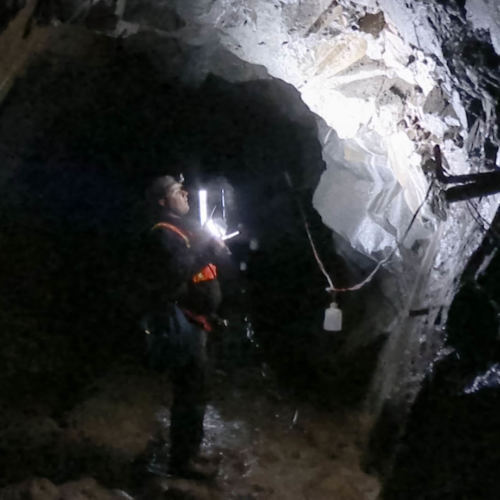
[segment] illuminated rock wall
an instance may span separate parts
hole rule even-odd
[[[408,404],[442,344],[446,313],[467,259],[483,238],[477,215],[489,224],[499,204],[496,197],[446,207],[439,186],[429,188],[433,173],[432,147],[439,144],[452,174],[495,167],[497,146],[494,98],[486,89],[481,67],[463,53],[475,38],[461,7],[444,7],[431,2],[364,1],[354,2],[280,2],[267,1],[221,2],[178,2],[177,9],[188,25],[174,34],[188,43],[203,45],[209,36],[241,59],[265,67],[270,75],[295,85],[306,105],[318,116],[318,133],[326,166],[312,203],[336,236],[374,262],[392,254],[383,276],[376,277],[380,295],[368,299],[371,314],[349,332],[348,349],[364,344],[378,335],[388,336],[372,386],[375,406],[390,398]],[[359,280],[371,270],[364,262]],[[417,209],[420,213],[407,234],[410,222]],[[488,137],[492,144],[488,151],[485,142]]]
[[[326,225],[332,229],[336,243],[357,270],[361,280],[380,259],[392,255],[383,272],[376,276],[377,292],[367,299],[366,308],[372,311],[348,331],[347,350],[371,341],[378,336],[388,337],[373,382],[373,400],[376,408],[389,398],[409,402],[442,343],[447,311],[465,262],[482,238],[479,216],[487,226],[498,207],[497,197],[446,207],[437,184],[428,190],[433,176],[432,147],[439,143],[451,173],[463,173],[496,166],[498,145],[494,89],[498,81],[498,69],[489,68],[482,49],[493,46],[498,49],[498,13],[488,18],[485,1],[467,2],[466,9],[429,2],[401,2],[394,0],[333,1],[222,0],[210,1],[142,2],[130,0],[115,2],[96,2],[93,7],[77,2],[62,2],[63,9],[39,12],[37,19],[50,24],[71,20],[113,37],[141,38],[159,72],[177,76],[185,85],[198,86],[212,73],[232,83],[277,78],[294,86],[315,117],[326,167],[312,201]],[[302,111],[287,109],[292,121]],[[407,230],[416,210],[421,210],[407,235]],[[351,249],[367,258],[362,265]]]

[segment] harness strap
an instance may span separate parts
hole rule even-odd
[[[208,332],[213,331],[213,327],[208,318],[204,315],[195,313],[187,309],[181,308],[187,318],[192,322],[196,324],[204,330]]]
[[[214,280],[217,278],[217,267],[213,264],[210,263],[192,277],[192,282],[197,283]],[[152,227],[151,230],[152,231],[158,228],[162,228],[171,230],[178,235],[183,239],[185,243],[187,248],[190,248],[190,241],[188,235],[183,231],[179,228],[173,224],[166,222],[159,222]]]
[[[163,228],[168,229],[172,231],[178,235],[183,239],[185,243],[187,248],[190,248],[190,241],[188,235],[181,230],[181,229],[174,225],[167,222],[159,222],[152,227],[151,230],[152,231],[158,228]]]
[[[192,277],[192,282],[196,283],[213,280],[217,278],[217,269],[215,265],[210,263]],[[186,316],[191,322],[195,323],[203,329],[208,332],[212,331],[214,329],[205,315],[195,313],[187,309],[182,309]],[[187,234],[175,225],[167,222],[159,222],[152,227],[151,230],[152,231],[158,228],[162,228],[167,229],[175,233],[181,237],[186,245],[187,249],[191,247],[190,241]]]

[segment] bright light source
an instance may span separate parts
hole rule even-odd
[[[223,241],[228,240],[240,234],[240,233],[238,230],[223,236],[222,239]]]
[[[213,210],[210,218],[208,217],[207,194],[207,190],[203,189],[198,190],[199,202],[199,209],[200,223],[210,234],[224,241],[232,238],[238,235],[240,231],[235,231],[226,235],[227,229],[225,218],[221,219],[215,219],[219,222],[212,220]],[[225,216],[225,204],[224,189],[221,192],[221,201],[223,216]]]
[[[208,219],[205,225],[205,226],[208,231],[214,236],[221,239],[224,239],[225,234],[225,230],[220,226],[213,221],[213,219]]]
[[[200,221],[201,225],[204,225],[207,220],[207,191],[202,189],[200,189],[198,195],[199,193],[199,209]]]

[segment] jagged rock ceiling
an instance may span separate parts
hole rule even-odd
[[[433,144],[440,144],[454,174],[468,172],[471,161],[475,168],[496,166],[497,145],[494,98],[487,88],[497,77],[494,71],[485,71],[485,65],[472,58],[467,62],[467,52],[478,39],[473,35],[480,27],[483,39],[488,37],[485,27],[496,41],[495,16],[486,19],[484,2],[468,2],[466,8],[432,2],[400,3],[386,0],[285,2],[262,0],[243,2],[220,1],[120,2],[105,1],[85,3],[67,0],[55,3],[43,1],[37,3],[34,15],[43,21],[83,22],[93,28],[115,36],[130,36],[146,30],[174,38],[198,49],[181,76],[191,84],[201,83],[208,73],[221,73],[229,80],[243,80],[257,77],[230,67],[230,53],[247,62],[265,67],[269,75],[292,84],[312,111],[325,121],[319,136],[324,143],[324,158],[329,168],[319,186],[315,204],[326,224],[348,240],[353,247],[368,255],[386,254],[401,236],[408,221],[425,196],[428,184],[422,167],[431,155]],[[416,240],[427,239],[437,226],[428,213],[425,222],[420,219],[404,243],[410,249]],[[10,2],[10,13],[23,6],[25,2]],[[344,183],[357,187],[345,197]],[[496,207],[488,207],[483,215],[490,219]],[[335,211],[325,200],[336,199]]]
[[[449,206],[443,202],[441,185],[433,182],[433,145],[440,145],[450,173],[458,174],[498,168],[499,10],[485,0],[459,2],[376,0],[344,1],[321,0],[305,2],[278,0],[177,0],[167,1],[109,0],[82,2],[76,0],[27,2],[11,0],[0,9],[0,26],[5,27],[25,5],[33,10],[33,18],[27,13],[22,26],[25,40],[38,35],[35,24],[85,24],[89,29],[114,37],[144,41],[159,71],[174,72],[187,85],[198,86],[212,73],[230,82],[277,78],[294,86],[315,117],[326,168],[312,201],[325,223],[333,230],[339,249],[354,249],[375,261],[395,253],[379,283],[382,299],[372,298],[372,315],[351,334],[351,347],[383,333],[389,335],[373,386],[379,402],[391,398],[408,401],[442,343],[442,326],[466,259],[482,239],[482,224],[489,224],[498,206],[497,196]],[[160,41],[175,41],[186,62],[176,66],[175,57],[163,50]],[[1,76],[5,86],[19,67],[11,63]],[[413,215],[426,200],[408,235],[406,231]],[[426,311],[426,315],[410,315],[411,311]],[[28,49],[20,42],[23,55]]]

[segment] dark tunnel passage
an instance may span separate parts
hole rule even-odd
[[[49,54],[33,65],[12,91],[2,109],[1,141],[18,163],[5,188],[2,200],[2,337],[7,348],[1,355],[7,376],[2,381],[1,394],[14,401],[37,394],[53,397],[67,409],[78,396],[78,390],[120,356],[140,354],[142,337],[138,336],[134,284],[134,251],[138,235],[147,228],[143,198],[144,189],[155,175],[183,173],[192,190],[193,216],[196,216],[196,189],[202,185],[228,187],[228,222],[243,233],[231,243],[233,258],[222,279],[226,297],[222,313],[230,316],[244,341],[260,347],[254,357],[229,351],[230,363],[246,362],[269,363],[286,382],[287,389],[309,396],[317,391],[321,401],[328,403],[333,385],[341,385],[355,373],[352,391],[339,390],[339,397],[354,402],[361,398],[370,372],[368,361],[365,381],[359,369],[345,372],[326,357],[340,341],[326,337],[321,330],[323,308],[328,302],[324,282],[311,253],[297,205],[299,199],[306,210],[314,235],[327,264],[341,270],[342,263],[332,251],[331,235],[311,206],[312,191],[324,167],[313,118],[297,124],[285,116],[281,107],[302,105],[292,88],[274,80],[232,84],[211,75],[200,88],[187,87],[175,79],[163,80],[143,56],[130,55],[116,42],[100,43],[87,60],[68,61]],[[292,194],[283,177],[284,170],[291,174],[296,188]],[[251,239],[258,241],[258,249],[248,250]],[[239,262],[246,262],[246,271],[239,271]],[[52,396],[47,395],[46,387],[52,387]]]
[[[498,59],[492,33],[470,21],[469,2],[331,2],[325,11],[322,2],[135,1],[15,0],[0,8],[2,40],[0,63],[0,185],[0,342],[0,499],[38,498],[37,488],[54,493],[49,498],[91,497],[116,498],[186,498],[213,499],[302,498],[339,500],[497,498],[499,381],[500,373],[498,282],[498,215],[493,223],[498,161]],[[152,228],[143,194],[153,178],[166,173],[184,176],[190,193],[191,217],[198,218],[198,189],[208,189],[209,208],[227,215],[228,229],[241,233],[228,243],[232,257],[218,267],[224,298],[219,314],[230,325],[208,339],[211,392],[204,416],[203,450],[220,455],[216,482],[209,485],[176,476],[169,461],[176,383],[171,374],[154,372],[145,360],[145,328],[138,321],[145,309],[139,274],[141,238]],[[302,209],[333,283],[350,291],[330,296],[306,235]],[[334,333],[323,329],[323,314],[333,297],[343,311],[343,329]],[[63,6],[80,9],[63,17]],[[462,275],[466,262],[484,238]]]

